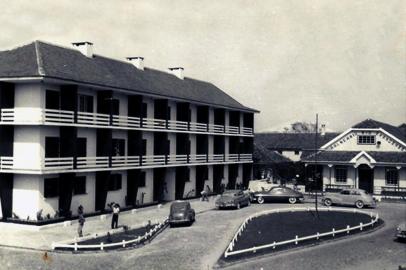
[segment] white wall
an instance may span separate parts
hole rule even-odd
[[[36,219],[36,214],[39,209],[40,191],[39,193],[40,185],[40,180],[42,180],[42,177],[38,175],[16,174],[14,176],[13,197],[12,208],[12,212],[14,213],[22,219],[26,219],[29,215],[30,220]]]
[[[71,209],[73,215],[76,215],[77,213],[78,206],[81,205],[84,207],[84,212],[86,213],[95,211],[95,190],[96,184],[95,176],[96,174],[92,172],[93,173],[79,173],[75,176],[86,176],[86,194],[75,195],[74,194],[72,198]]]
[[[154,100],[151,98],[147,97],[143,97],[143,103],[146,103],[147,105],[147,118],[154,118]]]
[[[144,204],[153,202],[153,169],[148,169],[144,170],[141,170],[145,172],[145,187],[140,187],[138,188],[137,199],[141,205],[141,199],[143,191],[145,193],[143,202]]]
[[[96,136],[97,130],[93,128],[78,128],[77,133],[78,138],[86,138],[86,150],[87,156],[91,157],[95,157],[97,153],[97,134]]]
[[[170,142],[170,154],[175,155],[176,153],[176,133],[168,133],[168,139]]]
[[[190,104],[191,118],[191,122],[197,122],[197,106],[193,104]]]
[[[113,98],[119,100],[119,114],[123,116],[127,116],[128,114],[128,96],[124,94],[116,92],[113,93]]]
[[[147,140],[146,153],[147,156],[153,155],[154,153],[154,133],[152,132],[147,131],[143,131],[142,134],[142,138]]]
[[[213,192],[213,165],[209,165],[208,168],[208,179],[205,181],[204,186],[204,188],[207,184]]]
[[[188,195],[189,192],[189,197],[190,196],[195,196],[196,192],[195,190],[196,188],[196,168],[195,166],[191,166],[190,169],[189,181],[185,183],[184,193],[184,197]],[[190,191],[194,190],[194,192],[190,192]]]
[[[14,141],[13,145],[14,157],[14,166],[17,168],[33,169],[36,170],[41,168],[41,161],[44,156],[44,151],[41,142],[45,140],[42,136],[41,128],[37,126],[14,126]]]
[[[121,174],[122,176],[122,187],[120,190],[112,191],[108,191],[107,195],[106,204],[113,202],[120,204],[120,206],[125,206],[125,197],[127,194],[127,171],[115,171],[111,173],[114,174]]]
[[[189,139],[191,143],[190,144],[190,153],[191,155],[195,155],[196,153],[196,135],[194,134],[189,134]]]

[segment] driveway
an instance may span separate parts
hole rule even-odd
[[[94,253],[75,254],[65,253],[49,253],[45,258],[42,252],[4,248],[0,249],[0,269],[161,269],[211,269],[221,255],[234,233],[245,217],[252,213],[263,210],[292,206],[285,204],[271,204],[255,205],[238,210],[209,211],[198,215],[196,223],[189,227],[169,228],[162,233],[149,244],[141,248],[129,250]],[[399,264],[406,264],[404,257],[406,250],[406,244],[394,242],[393,237],[395,225],[406,218],[406,204],[396,204],[382,203],[377,210],[386,222],[385,227],[372,233],[341,240],[321,245],[264,257],[252,261],[226,267],[226,269],[356,269],[397,269]]]

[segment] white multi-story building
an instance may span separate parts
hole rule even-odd
[[[87,213],[105,210],[108,203],[113,201],[130,207],[196,196],[208,185],[215,192],[219,192],[223,183],[231,189],[237,185],[247,185],[252,175],[253,130],[255,110],[244,106],[210,83],[184,77],[182,68],[173,68],[166,72],[143,67],[143,57],[129,57],[125,62],[93,54],[93,45],[89,42],[74,43],[73,49],[36,41],[30,44],[0,53],[0,183],[1,211],[3,219],[15,215],[23,219],[35,220],[38,212],[53,216],[58,211],[60,215],[67,216],[82,204]]]

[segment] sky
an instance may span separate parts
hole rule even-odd
[[[119,59],[129,56],[143,56],[147,67],[165,70],[169,67],[181,66],[185,68],[185,76],[212,82],[244,105],[261,111],[255,118],[255,131],[280,130],[291,123],[298,121],[314,122],[316,113],[329,130],[341,131],[365,119],[370,118],[396,125],[406,122],[406,38],[405,31],[406,13],[406,1],[311,0],[307,1],[279,0],[234,0],[220,1],[187,0],[165,1],[152,0],[140,1],[120,0],[18,1],[0,0],[0,27],[1,33],[0,50],[10,49],[38,39],[65,46],[77,41],[92,41],[96,54]]]

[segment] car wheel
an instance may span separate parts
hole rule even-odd
[[[257,201],[259,204],[263,204],[264,202],[264,198],[261,196],[260,195],[257,199]]]
[[[290,204],[295,204],[297,201],[298,200],[294,197],[292,197],[288,199]]]
[[[236,207],[238,209],[242,208],[241,207],[240,203],[239,202]]]
[[[328,207],[332,205],[332,200],[330,199],[325,199],[324,201],[324,205]]]
[[[364,207],[364,203],[360,200],[356,202],[355,205],[356,207],[360,209]]]

